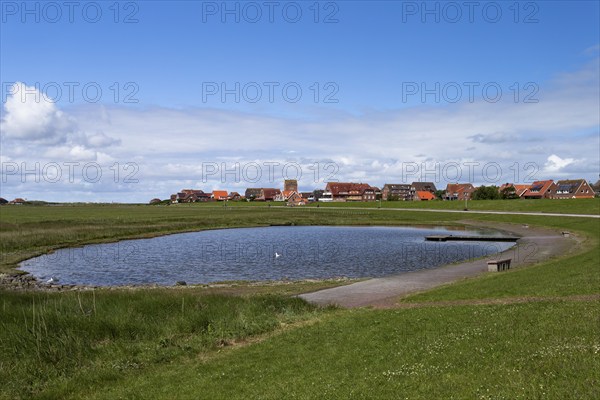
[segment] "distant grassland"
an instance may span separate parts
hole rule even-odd
[[[592,199],[550,199],[528,200],[523,199],[507,200],[471,200],[466,203],[469,210],[484,211],[504,211],[527,212],[563,213],[572,214],[600,214],[600,198]],[[380,201],[374,202],[339,202],[313,203],[307,206],[312,207],[341,207],[382,208],[438,209],[443,210],[457,210],[462,211],[465,207],[465,201]],[[265,202],[229,202],[227,206],[239,206],[260,205],[265,206]],[[209,206],[222,205],[222,203],[205,203],[201,206]],[[273,205],[284,205],[284,203],[270,203]]]

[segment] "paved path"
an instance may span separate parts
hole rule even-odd
[[[438,268],[413,272],[382,278],[376,278],[348,285],[300,295],[300,297],[310,302],[322,305],[335,304],[343,307],[386,306],[394,302],[400,296],[417,291],[421,291],[469,277],[475,276],[487,272],[487,260],[508,257],[512,259],[511,268],[536,263],[549,258],[564,254],[576,245],[577,239],[564,237],[558,232],[543,228],[530,228],[520,225],[499,223],[487,224],[479,223],[466,223],[475,227],[492,227],[521,236],[516,245],[505,252],[474,261],[445,266]]]
[[[469,210],[470,211],[460,210],[430,209],[412,208],[391,208],[383,207],[385,208],[363,207],[345,207],[325,206],[319,209],[328,210],[328,209],[351,210],[373,211],[371,210],[389,211],[434,212],[441,213],[453,213],[476,214],[516,215],[535,216],[569,217],[582,218],[593,218],[600,219],[600,214],[572,214],[558,213],[536,212],[499,211]],[[276,207],[287,208],[284,206],[273,206]],[[308,209],[312,209],[312,207],[307,208]]]

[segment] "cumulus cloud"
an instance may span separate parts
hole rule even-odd
[[[83,160],[96,159],[99,154],[97,150],[120,144],[119,140],[111,137],[100,131],[93,134],[88,134],[80,129],[77,118],[59,109],[54,102],[34,87],[30,87],[23,83],[17,81],[12,87],[4,105],[4,116],[0,122],[0,126],[2,134],[1,138],[5,150],[16,156],[26,153],[38,157],[49,157],[55,160]]]
[[[544,166],[544,170],[550,173],[554,173],[559,172],[564,168],[572,164],[576,161],[574,158],[562,158],[552,153],[547,159],[547,161]]]
[[[61,111],[34,87],[28,87],[24,83],[18,82],[13,85],[11,91],[12,95],[8,97],[4,105],[5,115],[2,121],[2,132],[7,138],[52,143],[62,142],[66,140],[67,135],[75,130],[75,124],[72,118]]]

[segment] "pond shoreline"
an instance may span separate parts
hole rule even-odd
[[[334,305],[346,308],[365,307],[387,308],[395,306],[398,299],[403,296],[420,292],[468,278],[487,273],[487,261],[492,259],[505,258],[512,258],[512,267],[519,267],[537,264],[550,259],[570,255],[579,247],[582,239],[574,235],[564,236],[561,232],[549,228],[519,224],[463,221],[465,225],[473,227],[493,228],[497,230],[521,236],[516,246],[500,253],[474,260],[447,265],[432,269],[427,269],[381,278],[374,278],[365,281],[330,289],[326,289],[300,295],[305,300],[320,305]]]
[[[154,288],[217,287],[232,285],[229,281],[221,282],[189,284],[185,282],[169,285],[155,283],[141,284],[106,285],[80,284],[63,284],[59,281],[49,283],[38,279],[25,271],[17,270],[15,274],[8,273],[0,274],[0,289],[48,291],[93,290],[101,289],[114,290],[150,289]],[[379,225],[356,224],[352,225],[321,224],[317,225],[294,225],[298,226],[351,227],[410,227],[445,228],[461,230],[476,229],[489,229],[506,234],[514,235],[513,231],[500,228],[494,224],[479,223],[475,224],[461,222],[455,223],[411,224]],[[34,258],[40,255],[50,254],[57,250],[71,248],[80,248],[86,245],[116,243],[124,241],[149,239],[179,234],[192,233],[215,230],[220,230],[254,228],[268,228],[274,225],[272,225],[213,228],[188,231],[148,234],[142,237],[128,238],[67,246],[61,246],[27,259]],[[325,281],[335,279],[346,280],[353,283],[357,280],[383,279],[385,278],[351,278],[343,276],[312,279],[283,280],[279,279],[252,281],[236,281],[235,285],[247,285],[262,284],[266,285],[282,283],[312,281]],[[429,271],[434,271],[447,265],[443,265]],[[406,272],[402,275],[412,272]]]

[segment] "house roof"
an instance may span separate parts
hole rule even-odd
[[[372,189],[370,185],[365,183],[354,183],[348,182],[344,183],[336,182],[331,182],[327,184],[327,188],[329,189],[333,196],[337,196],[347,194],[345,195],[352,194],[357,194],[362,195],[363,192],[368,189]]]
[[[295,193],[297,194],[297,192],[293,190],[285,190],[281,192],[285,200],[289,198]]]
[[[435,199],[435,197],[431,192],[427,191],[417,191],[416,193],[419,199],[424,200],[431,200]]]
[[[277,196],[278,194],[282,194],[281,193],[280,189],[268,188],[263,188],[262,190],[262,194],[263,194],[265,198],[273,198]]]
[[[514,187],[516,195],[520,197],[521,196],[525,193],[530,186],[531,185],[525,184],[521,184],[505,183],[499,187],[499,191],[501,191],[509,187]]]
[[[557,188],[557,190],[562,192],[566,191],[570,193],[576,192],[578,188],[586,182],[584,179],[578,179],[574,180],[561,180],[556,182]]]
[[[542,197],[545,193],[552,185],[554,183],[553,180],[544,180],[542,181],[537,181],[533,182],[523,195],[529,197]]]
[[[432,182],[413,182],[412,185],[415,189],[417,191],[431,191],[435,192],[437,190],[435,184]]]
[[[384,187],[384,189],[393,190],[409,190],[413,187],[412,186],[411,184],[385,184]]]
[[[214,190],[212,193],[213,197],[218,199],[221,198],[227,198],[228,194],[227,191],[223,190]]]
[[[457,183],[455,184],[447,184],[446,191],[448,193],[454,193],[471,192],[475,190],[475,188],[471,183],[467,183],[461,184]]]

